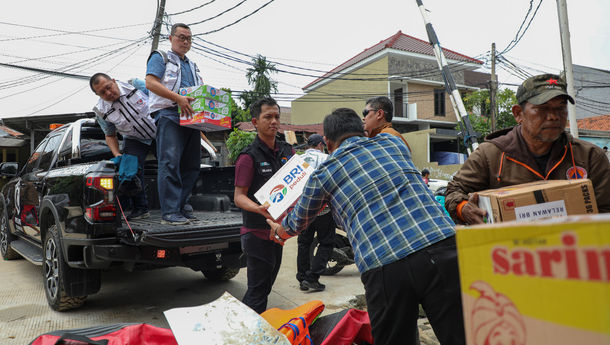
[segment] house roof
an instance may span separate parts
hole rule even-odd
[[[323,75],[322,77],[315,80],[304,87],[306,89],[331,75],[347,68],[387,48],[425,55],[434,56],[434,52],[432,46],[429,42],[410,36],[398,31],[397,33],[385,39],[365,50]],[[448,60],[455,60],[479,64],[483,64],[483,62],[451,50],[443,48],[443,52]]]
[[[24,135],[24,134],[6,126],[2,125],[0,125],[0,136],[5,137],[11,136],[14,137],[20,137]]]
[[[315,133],[323,135],[323,124],[295,125],[282,123],[280,126],[280,130],[283,131],[290,130],[288,131]],[[240,122],[237,126],[240,130],[247,131],[255,131],[255,128],[251,122]]]
[[[605,115],[596,116],[577,120],[578,128],[584,130],[606,131],[610,131],[610,113]]]

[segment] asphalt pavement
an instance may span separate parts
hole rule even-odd
[[[242,269],[236,277],[226,282],[211,282],[205,279],[201,273],[185,268],[168,268],[130,272],[122,270],[107,271],[102,273],[102,289],[96,294],[88,297],[82,308],[66,312],[55,312],[48,307],[42,284],[41,266],[36,266],[23,259],[9,261],[0,261],[0,345],[27,344],[39,335],[51,331],[121,323],[147,323],[162,327],[169,327],[163,314],[165,310],[178,307],[196,306],[208,303],[219,297],[226,291],[241,300],[246,290],[246,268]],[[283,263],[269,300],[268,308],[290,309],[313,300],[321,300],[326,307],[322,315],[353,307],[351,300],[365,292],[355,265],[347,266],[335,276],[324,276],[319,280],[327,286],[326,290],[321,292],[300,292],[295,276],[296,270],[296,238],[288,241],[284,248]]]

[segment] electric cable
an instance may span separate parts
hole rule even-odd
[[[196,7],[186,10],[169,14],[169,16],[173,16],[182,14],[193,11],[199,9],[216,1],[217,0],[212,0],[208,2]]]
[[[249,0],[243,0],[241,1],[232,7],[224,11],[223,11],[216,15],[197,22],[186,24],[189,26],[198,25],[217,18],[221,16],[238,7],[247,1]]]
[[[271,0],[266,3],[252,12],[248,14],[229,24],[223,26],[217,29],[208,31],[206,32],[193,35],[194,36],[198,36],[205,35],[217,32],[234,25],[249,17],[253,15],[271,3],[275,1],[276,0]]]

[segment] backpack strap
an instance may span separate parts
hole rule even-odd
[[[167,52],[160,50],[156,50],[152,52],[151,53],[148,58],[147,61],[148,62],[153,55],[155,53],[159,53],[162,57],[165,65],[169,60],[167,54]]]

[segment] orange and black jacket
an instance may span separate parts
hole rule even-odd
[[[461,223],[457,211],[459,204],[468,199],[468,194],[474,192],[541,180],[555,180],[577,178],[587,178],[591,180],[594,188],[598,208],[600,213],[610,213],[610,164],[602,149],[588,142],[573,138],[569,133],[564,133],[554,143],[551,149],[546,169],[542,172],[521,136],[521,125],[493,133],[486,137],[486,142],[482,143],[470,156],[448,185],[445,206],[451,215],[453,219]]]

